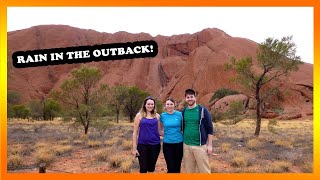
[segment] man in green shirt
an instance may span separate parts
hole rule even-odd
[[[185,99],[188,106],[182,110],[183,120],[183,132],[184,138],[183,143],[184,162],[187,173],[198,173],[196,172],[205,173],[211,173],[209,162],[209,156],[212,152],[213,129],[212,120],[211,116],[208,110],[204,107],[196,104],[196,92],[192,89],[187,89],[185,92]]]

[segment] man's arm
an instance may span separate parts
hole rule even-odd
[[[213,150],[212,147],[213,149],[212,143],[213,139],[213,135],[209,134],[208,133],[207,146],[207,151],[208,155],[212,154]]]
[[[207,152],[208,154],[212,154],[213,150],[212,151],[213,145],[212,147],[213,135],[213,128],[212,119],[210,114],[208,110],[205,107],[205,116],[207,124],[207,132],[208,134],[207,141],[206,145],[207,143]]]

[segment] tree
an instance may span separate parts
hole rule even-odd
[[[277,91],[277,87],[272,85],[270,82],[279,80],[279,77],[289,75],[293,71],[297,71],[299,67],[298,65],[302,63],[299,56],[296,56],[296,45],[292,41],[292,36],[288,37],[284,37],[280,40],[272,38],[267,38],[264,42],[260,44],[257,54],[257,66],[260,70],[255,70],[253,67],[253,62],[251,57],[244,57],[237,60],[233,56],[231,59],[231,63],[225,65],[225,69],[228,70],[233,69],[236,73],[235,81],[248,89],[252,92],[254,97],[256,101],[256,127],[254,135],[259,137],[261,125],[261,117],[264,109],[264,103]]]
[[[129,115],[129,121],[132,122],[135,116],[139,111],[143,102],[145,97],[149,96],[150,95],[146,92],[139,89],[138,87],[134,86],[128,88],[128,92],[124,102],[124,112],[128,117]]]
[[[21,104],[22,105],[14,105],[12,108],[14,116],[14,117],[19,118],[25,119],[30,115],[30,111],[26,106]]]
[[[119,117],[121,109],[123,109],[124,104],[125,100],[128,95],[128,87],[124,86],[115,86],[110,89],[110,91],[108,100],[108,104],[111,109],[116,115],[116,121],[118,124],[119,120]]]
[[[53,99],[49,98],[45,100],[44,109],[43,109],[45,120],[50,119],[48,120],[53,120],[53,118],[57,116],[61,111],[61,107],[59,103]]]
[[[32,118],[33,119],[38,119],[38,120],[42,118],[44,113],[43,114],[44,105],[43,107],[43,102],[38,99],[34,99],[34,100],[29,101],[28,105],[30,109],[30,115]]]
[[[20,94],[18,92],[14,91],[8,91],[7,98],[7,111],[8,117],[14,117],[13,106],[18,104],[20,101]]]
[[[101,117],[107,97],[108,87],[107,85],[100,85],[100,87],[97,85],[102,76],[98,68],[85,66],[82,66],[78,69],[76,69],[71,72],[71,78],[64,81],[60,88],[62,90],[58,91],[52,92],[51,96],[63,103],[62,104],[66,109],[69,116],[75,117],[75,123],[83,126],[85,135],[87,134],[91,123]]]

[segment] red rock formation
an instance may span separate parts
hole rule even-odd
[[[184,99],[184,90],[187,88],[194,88],[199,93],[198,102],[205,105],[208,105],[213,92],[223,87],[238,90],[240,88],[228,80],[235,74],[232,72],[224,72],[224,65],[232,55],[237,58],[245,56],[252,56],[254,59],[258,47],[256,43],[250,40],[242,38],[235,38],[218,29],[205,29],[194,34],[190,34],[174,35],[169,37],[165,36],[160,36],[153,37],[146,33],[132,34],[125,32],[119,32],[112,34],[99,32],[92,30],[87,30],[61,25],[44,25],[16,31],[8,32],[8,90],[12,90],[19,91],[22,95],[23,102],[44,96],[52,89],[57,89],[68,76],[71,70],[80,66],[82,64],[69,64],[41,67],[17,69],[12,66],[12,53],[18,51],[58,48],[89,45],[150,40],[158,42],[159,54],[154,58],[92,62],[87,64],[91,66],[95,66],[101,69],[103,76],[100,83],[105,83],[112,86],[121,84],[126,85],[135,85],[149,92],[154,96],[162,100],[169,96],[179,100]],[[282,103],[282,107],[293,107],[298,109],[306,114],[312,113],[313,107],[313,65],[309,64],[302,64],[298,72],[293,73],[284,83],[282,87],[287,92]]]

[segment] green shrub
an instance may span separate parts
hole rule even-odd
[[[238,91],[225,88],[222,88],[218,90],[214,93],[209,102],[213,101],[215,99],[220,99],[226,96],[230,95],[239,94],[239,92]]]

